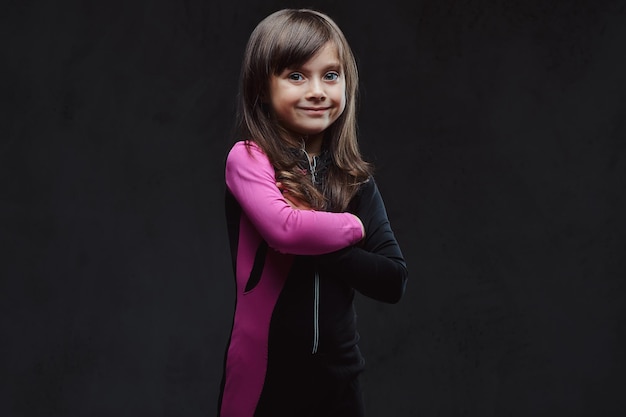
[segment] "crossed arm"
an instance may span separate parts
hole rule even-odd
[[[408,274],[405,261],[390,225],[382,197],[373,178],[363,185],[350,204],[349,212],[334,213],[311,210],[306,204],[291,197],[275,179],[274,169],[264,153],[253,143],[238,142],[230,151],[226,165],[226,185],[259,233],[269,246],[280,252],[298,255],[318,255],[319,271],[345,281],[364,295],[377,300],[390,303],[398,302],[404,293]]]
[[[360,241],[364,235],[363,223],[356,215],[349,213],[333,213],[309,210],[297,210],[290,205],[276,185],[274,169],[266,156],[256,144],[252,143],[237,142],[230,151],[226,163],[226,185],[258,232],[270,247],[280,252],[298,255],[319,255],[339,250]]]
[[[338,251],[318,257],[318,263],[322,272],[338,279],[342,279],[355,289],[364,295],[377,300],[390,303],[395,303],[399,301],[404,293],[406,285],[408,273],[402,253],[390,225],[382,197],[374,179],[370,178],[361,188],[350,204],[349,210],[358,216],[364,224],[366,236],[358,245],[348,247]],[[283,191],[285,198],[294,208],[302,210],[310,209],[305,203],[289,196],[288,192]],[[278,188],[282,189],[282,185],[277,183]]]

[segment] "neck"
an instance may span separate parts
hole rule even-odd
[[[323,134],[320,134],[312,136],[305,136],[303,139],[303,144],[306,151],[310,156],[318,155],[321,153],[323,138]]]

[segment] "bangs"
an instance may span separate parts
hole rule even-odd
[[[282,27],[275,29],[275,39],[271,42],[268,57],[268,67],[271,73],[277,74],[290,67],[296,67],[302,65],[315,55],[322,47],[330,41],[334,43],[337,49],[340,61],[344,63],[341,44],[332,30],[324,21],[314,15],[306,14],[308,15],[292,15],[290,20],[284,21]]]

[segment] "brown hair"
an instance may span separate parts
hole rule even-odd
[[[276,170],[276,176],[293,195],[306,201],[314,208],[336,211],[344,211],[357,190],[359,184],[367,180],[371,172],[370,166],[362,159],[357,142],[356,105],[358,90],[358,73],[355,59],[344,35],[334,21],[323,13],[308,9],[283,9],[268,16],[259,23],[250,36],[246,48],[241,71],[238,111],[238,132],[244,139],[255,142],[266,154]],[[324,140],[332,159],[322,190],[317,190],[308,175],[302,175],[302,170],[297,166],[302,154],[296,151],[303,147],[301,140],[291,135],[276,122],[264,97],[268,96],[270,76],[281,73],[287,67],[302,65],[311,58],[329,41],[336,46],[345,77],[346,89],[346,106],[342,114],[324,133]]]

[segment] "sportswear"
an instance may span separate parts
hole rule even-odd
[[[386,302],[397,302],[404,293],[407,277],[406,265],[390,226],[381,196],[373,178],[362,184],[345,213],[292,209],[276,185],[275,172],[268,158],[254,142],[236,142],[229,152],[226,163],[226,213],[232,262],[236,283],[236,299],[232,330],[227,347],[217,415],[226,417],[363,415],[357,376],[365,366],[357,344],[359,339],[353,302],[355,289],[369,297]],[[362,236],[361,221],[367,236]]]

